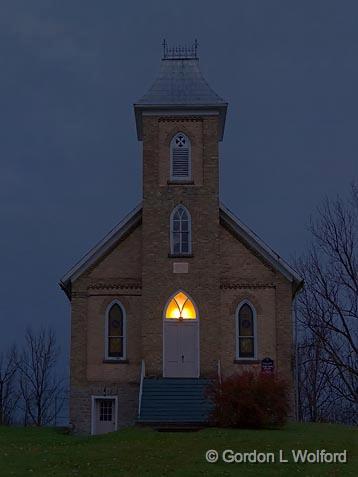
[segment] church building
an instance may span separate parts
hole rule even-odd
[[[153,425],[205,425],[211,408],[204,390],[211,380],[247,370],[260,370],[264,362],[290,383],[293,395],[292,353],[293,345],[292,301],[303,283],[298,274],[220,201],[219,186],[219,142],[223,140],[228,104],[211,89],[200,71],[196,45],[191,48],[168,48],[165,44],[159,75],[149,90],[134,106],[137,136],[143,145],[143,201],[130,213],[62,278],[60,284],[71,303],[70,418],[75,432],[97,434],[116,430],[121,427],[138,423]]]

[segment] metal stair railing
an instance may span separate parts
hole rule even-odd
[[[138,414],[138,418],[140,418],[141,414],[142,392],[143,394],[143,383],[145,375],[145,362],[143,359],[141,362],[140,387],[139,390]]]

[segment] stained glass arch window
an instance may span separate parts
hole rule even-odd
[[[119,301],[115,300],[107,308],[105,320],[105,358],[111,360],[121,360],[126,359],[126,318],[124,306]]]
[[[197,313],[195,305],[185,292],[179,290],[172,298],[169,302],[166,307],[165,314],[165,319],[190,320],[197,320]]]
[[[186,255],[191,254],[191,217],[189,212],[186,207],[181,204],[174,208],[171,214],[170,223],[170,234],[171,254],[176,255]]]
[[[257,355],[256,318],[256,314],[255,309],[250,302],[244,300],[238,307],[236,319],[236,337],[237,335],[236,351],[237,359],[255,359]]]

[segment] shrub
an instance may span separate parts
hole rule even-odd
[[[227,378],[222,379],[221,383],[217,381],[210,390],[208,395],[214,404],[214,409],[212,413],[211,418],[214,424],[221,427],[240,427],[253,428],[280,427],[286,422],[289,409],[288,390],[288,386],[285,381],[274,376],[262,373],[257,373],[246,371],[241,374],[237,374]]]

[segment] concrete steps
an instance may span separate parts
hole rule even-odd
[[[199,378],[144,378],[140,414],[137,422],[141,424],[146,424],[159,425],[157,424],[169,425],[173,424],[190,426],[192,424],[202,425],[207,424],[212,405],[206,395],[206,390],[211,381],[207,379]]]

